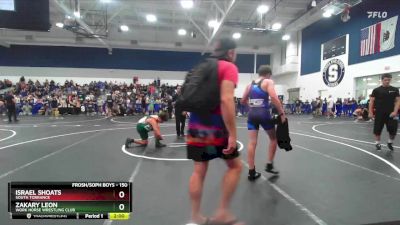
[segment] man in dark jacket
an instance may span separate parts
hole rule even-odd
[[[183,137],[184,135],[184,131],[186,120],[186,112],[182,111],[175,103],[175,113],[176,127],[177,137]],[[180,94],[181,87],[179,85],[177,88],[177,92],[175,98],[175,102],[176,100]]]
[[[14,118],[14,122],[17,122],[16,107],[15,99],[13,94],[12,91],[9,91],[7,95],[5,97],[5,101],[8,114],[9,123],[13,122],[12,121],[12,117]]]

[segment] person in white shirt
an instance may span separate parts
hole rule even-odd
[[[332,117],[336,117],[334,113],[334,108],[335,104],[334,100],[330,94],[327,102],[327,116],[328,120],[332,115]]]

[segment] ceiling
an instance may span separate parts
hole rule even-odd
[[[238,32],[242,34],[237,43],[243,51],[256,51],[269,52],[273,47],[283,44],[281,38],[284,32],[294,32],[321,18],[319,14],[311,13],[326,5],[330,0],[317,0],[318,6],[314,8],[310,7],[311,0],[194,0],[194,6],[190,9],[183,9],[179,0],[109,0],[109,3],[105,3],[101,0],[50,0],[50,18],[52,26],[50,32],[39,32],[4,30],[0,30],[0,42],[24,44],[36,44],[104,47],[109,49],[116,48],[145,48],[206,51],[214,39],[221,37],[231,37],[233,33]],[[218,29],[213,29],[208,26],[208,21],[216,18],[223,23]],[[269,5],[269,11],[261,16],[257,11],[257,7],[261,4]],[[158,21],[151,23],[146,21],[146,14],[155,14]],[[271,25],[276,22],[282,23],[281,31],[271,31]],[[187,30],[187,35],[179,36],[177,32],[179,28]],[[129,31],[123,33],[120,28],[121,24],[129,26]],[[81,19],[75,19],[73,13],[79,8]],[[63,29],[54,25],[60,21],[65,25]],[[70,15],[72,19],[67,19],[66,15]]]

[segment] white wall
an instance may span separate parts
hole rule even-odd
[[[355,78],[378,74],[396,72],[400,71],[400,55],[385,58],[367,62],[351,65],[346,68],[345,76],[340,84],[335,87],[329,87],[324,84],[322,77],[322,72],[318,72],[302,76],[298,75],[283,75],[274,77],[275,83],[286,86],[285,99],[288,97],[287,88],[300,88],[300,95],[303,100],[309,100],[318,96],[318,90],[325,90],[335,98],[342,97],[340,98],[355,97]]]
[[[30,79],[34,81],[38,80],[42,82],[46,80],[53,80],[57,83],[63,83],[68,79],[80,84],[85,83],[89,83],[92,81],[109,81],[125,83],[132,83],[134,75],[140,78],[139,79],[140,83],[147,84],[152,82],[159,77],[161,79],[161,83],[167,83],[171,85],[182,84],[186,74],[186,72],[178,71],[158,71],[136,70],[110,69],[98,69],[76,68],[63,68],[41,67],[0,67],[0,79],[8,79],[15,83],[18,82],[21,76],[25,76],[26,80]],[[241,73],[239,76],[239,83],[235,91],[235,97],[241,97],[246,86],[255,78],[255,74]]]

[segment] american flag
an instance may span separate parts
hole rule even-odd
[[[380,47],[381,27],[381,23],[377,23],[361,30],[361,45],[360,49],[361,51],[359,55],[364,56],[377,53],[380,52]]]

